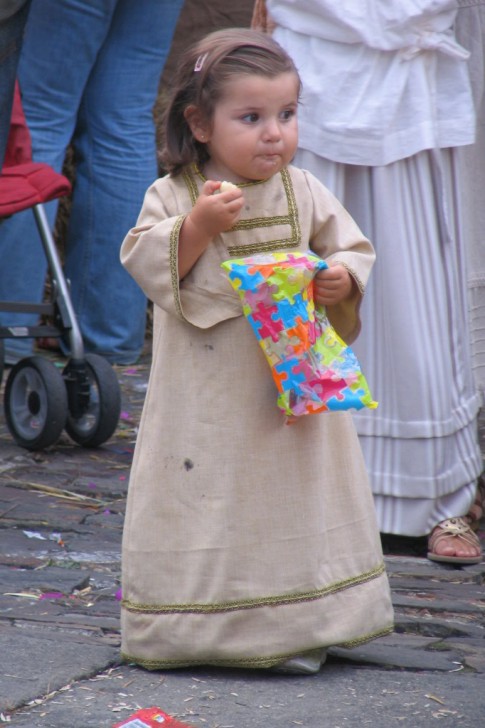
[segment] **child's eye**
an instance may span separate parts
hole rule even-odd
[[[281,112],[281,118],[283,121],[287,121],[291,119],[295,116],[296,111],[293,109],[285,109],[285,110]]]
[[[254,112],[246,114],[242,118],[243,122],[253,123],[257,122],[259,119],[259,114],[258,114]]]

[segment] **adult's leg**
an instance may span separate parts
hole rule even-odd
[[[73,132],[82,95],[99,50],[107,34],[116,0],[91,0],[80,3],[76,0],[33,0],[30,11],[18,68],[25,114],[31,134],[34,160],[49,163],[57,172],[62,169],[65,153]],[[0,298],[5,300],[38,302],[42,298],[45,280],[46,261],[31,210],[15,215],[0,228],[0,243],[4,265],[0,266]],[[13,361],[30,353],[33,341],[25,339],[7,340],[7,360]],[[36,314],[11,314],[1,313],[0,320],[4,325],[27,325],[36,323]],[[53,226],[57,208],[57,201],[45,206],[49,222]]]
[[[362,309],[365,325],[363,334],[355,345],[381,407],[374,420],[356,413],[355,420],[370,475],[380,527],[384,532],[411,535],[430,534],[430,558],[463,559],[468,563],[480,558],[480,544],[459,517],[466,515],[475,496],[477,480],[483,466],[477,438],[477,415],[479,399],[473,383],[468,335],[466,283],[466,255],[460,223],[460,191],[457,182],[455,150],[437,150],[419,154],[395,164],[369,170],[349,170],[346,187],[347,204],[351,213],[359,220],[376,245],[377,260]],[[380,205],[369,205],[369,199],[382,201]]]
[[[129,229],[135,225],[146,189],[158,175],[156,155],[153,110],[159,82],[182,0],[118,0],[109,31],[88,82],[80,109],[74,143],[77,158],[76,179],[68,236],[66,259],[66,273],[71,281],[73,301],[87,349],[101,354],[113,362],[124,364],[135,362],[142,350],[145,330],[146,299],[141,290],[121,265],[119,255],[121,243]]]
[[[2,169],[9,132],[16,76],[21,47],[30,4],[30,0],[14,14],[0,23],[0,170]],[[1,286],[2,274],[8,281],[13,276],[9,266],[0,266],[0,299],[4,300],[10,298]],[[3,242],[8,221],[0,220],[0,245],[2,249],[2,255],[6,256]],[[7,317],[8,321],[4,318],[6,314],[0,314],[0,324],[10,322],[11,316]]]
[[[354,416],[370,478],[379,526],[382,532],[414,536],[428,535],[438,523],[467,514],[475,496],[477,478],[483,466],[477,439],[476,420],[479,400],[473,384],[468,341],[465,253],[459,218],[460,196],[457,187],[455,151],[426,152],[388,166],[372,168],[339,165],[300,150],[295,162],[313,172],[338,196],[376,248],[377,258],[362,305],[363,331],[353,346],[380,407],[372,413],[361,411]],[[450,549],[458,555],[476,557],[479,551],[476,543],[469,545],[459,536],[440,538],[439,553]]]
[[[474,144],[461,147],[457,150],[460,165],[459,172],[460,187],[462,191],[462,219],[468,259],[468,282],[470,301],[470,321],[472,352],[472,360],[476,384],[482,398],[482,417],[485,417],[485,261],[483,235],[485,224],[485,208],[483,204],[483,192],[485,179],[485,0],[477,0],[477,3],[460,3],[455,26],[458,41],[472,53],[468,62],[477,115],[476,139]]]
[[[30,1],[28,1],[11,16],[0,21],[0,170],[2,169],[5,150],[8,138],[17,68],[25,25],[27,19]]]

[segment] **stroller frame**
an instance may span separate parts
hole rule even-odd
[[[46,259],[51,283],[50,300],[41,303],[21,301],[0,301],[0,311],[10,313],[35,313],[52,323],[41,323],[31,326],[0,326],[0,381],[3,373],[4,361],[4,340],[10,338],[64,337],[69,342],[70,356],[61,374],[57,366],[38,355],[22,359],[13,366],[7,378],[4,395],[4,408],[8,428],[18,444],[30,450],[40,450],[55,443],[64,428],[74,441],[86,447],[97,447],[111,437],[118,423],[121,407],[121,395],[118,380],[112,366],[102,357],[95,354],[85,354],[83,340],[54,238],[48,222],[43,203],[68,194],[72,188],[70,182],[46,164],[32,162],[30,136],[22,108],[19,88],[16,84],[11,125],[4,166],[0,175],[0,235],[2,218],[11,216],[23,210],[32,209]]]
[[[84,358],[84,346],[81,333],[70,297],[68,282],[64,275],[54,239],[48,223],[47,218],[43,204],[37,203],[32,209],[47,261],[52,284],[51,301],[43,303],[0,301],[0,311],[14,313],[37,313],[50,319],[59,322],[59,325],[40,324],[33,326],[0,326],[0,339],[13,338],[30,338],[53,337],[57,338],[68,333],[71,355],[74,360],[80,360]]]

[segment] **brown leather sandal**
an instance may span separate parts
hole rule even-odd
[[[460,543],[475,547],[481,551],[481,544],[477,536],[471,528],[464,517],[457,517],[444,520],[435,526],[428,539],[428,551],[427,558],[433,561],[437,562],[461,564],[474,564],[481,563],[483,554],[475,556],[450,556],[435,553],[435,549],[444,538],[454,537],[458,546]]]

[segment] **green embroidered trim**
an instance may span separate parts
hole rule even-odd
[[[176,311],[180,317],[186,320],[182,310],[180,296],[178,270],[178,246],[180,230],[185,219],[185,215],[180,215],[177,219],[170,234],[169,255],[170,270],[172,286]]]
[[[284,225],[290,226],[290,236],[286,238],[248,244],[228,246],[228,252],[231,257],[238,257],[258,253],[266,253],[291,248],[299,247],[301,240],[301,232],[295,195],[289,171],[285,168],[280,172],[288,204],[288,214],[274,217],[263,217],[241,220],[234,225],[228,232],[232,232]],[[205,182],[205,178],[195,165],[183,171],[183,178],[188,190],[192,204],[194,205],[199,195],[195,175]],[[264,183],[264,181],[244,183],[237,186],[242,188]]]
[[[243,658],[207,659],[192,660],[188,659],[160,659],[160,660],[140,658],[121,652],[121,657],[124,662],[137,664],[149,670],[203,666],[230,667],[267,669],[275,666],[282,662],[295,656],[295,652],[264,657]],[[349,642],[333,645],[331,647],[353,648],[392,633],[395,630],[392,624],[387,627],[375,632],[364,635]]]
[[[385,567],[383,562],[370,571],[310,592],[292,595],[282,595],[215,604],[183,604],[153,605],[136,603],[124,598],[121,603],[122,607],[131,612],[149,614],[190,613],[194,614],[207,613],[221,613],[239,610],[252,609],[267,606],[277,606],[317,600],[351,587],[364,583],[379,577],[385,572]]]
[[[232,246],[228,247],[228,251],[231,257],[239,257],[261,253],[277,252],[283,249],[288,249],[295,248],[298,244],[291,240],[275,240],[264,243],[260,243],[246,244],[238,246]]]
[[[275,216],[273,217],[266,217],[241,220],[234,225],[231,229],[232,231],[239,230],[246,230],[277,225],[290,224],[289,216]]]
[[[243,188],[263,184],[267,181],[265,180],[253,180],[255,181],[250,181],[242,183],[236,183],[237,188]],[[207,181],[207,179],[203,173],[201,172],[196,164],[193,164],[190,168],[194,174],[198,176],[203,183]]]
[[[231,257],[236,257],[263,252],[265,253],[276,251],[283,249],[299,247],[301,243],[301,230],[299,222],[298,211],[293,187],[288,169],[284,168],[280,173],[288,205],[288,214],[283,216],[265,217],[239,221],[229,231],[249,230],[257,228],[284,225],[289,225],[291,232],[289,237],[287,238],[242,245],[228,246],[228,251]]]
[[[290,658],[296,656],[294,652],[275,656],[247,658],[204,659],[202,658],[198,660],[190,659],[181,660],[173,659],[159,660],[139,658],[121,652],[121,657],[123,661],[137,664],[147,669],[153,670],[167,668],[193,667],[197,665],[204,666],[230,667],[249,668],[270,668]]]
[[[366,635],[344,643],[341,643],[337,646],[344,648],[351,649],[361,645],[369,642],[375,639],[385,636],[394,632],[394,624],[391,624],[387,627],[373,633]]]

